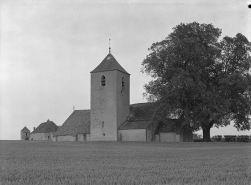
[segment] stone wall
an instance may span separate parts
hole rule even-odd
[[[75,136],[67,135],[65,136],[57,136],[56,141],[76,141],[76,137]]]
[[[102,140],[105,141],[118,141],[118,126],[124,122],[129,114],[129,85],[130,87],[129,80],[129,75],[116,70],[113,71],[107,71],[103,72],[91,73],[91,128],[90,126],[91,132],[91,140],[94,141]],[[101,86],[101,78],[104,74],[105,78],[105,86]],[[122,77],[124,77],[125,85],[126,86],[122,87]]]
[[[34,133],[30,135],[30,140],[52,140],[51,135],[50,133]]]
[[[28,132],[22,132],[21,130],[20,134],[21,140],[25,140],[26,138],[30,138],[30,133]]]

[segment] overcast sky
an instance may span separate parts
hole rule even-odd
[[[0,0],[0,139],[20,139],[20,131],[25,125],[31,130],[49,119],[61,126],[73,110],[73,106],[77,109],[90,109],[90,73],[103,59],[108,53],[108,40],[111,39],[111,52],[117,60],[131,75],[131,82],[130,103],[146,102],[142,95],[144,91],[143,85],[151,79],[140,72],[142,62],[148,53],[148,49],[153,42],[161,41],[172,32],[172,28],[181,23],[190,23],[194,21],[201,23],[212,23],[215,27],[222,28],[222,36],[234,36],[238,33],[244,34],[250,41],[251,29],[248,25],[251,21],[251,11],[246,0],[219,0],[161,1],[139,1],[135,0],[125,1],[114,1],[104,0],[100,1],[56,0]],[[212,129],[211,135],[238,134],[251,134],[247,131],[238,133],[236,129],[230,126],[222,129]]]

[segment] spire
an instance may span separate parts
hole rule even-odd
[[[125,70],[117,61],[112,54],[109,53],[97,67],[92,71],[90,72],[92,73],[101,72],[108,71],[117,70],[127,74],[129,74],[129,73],[125,71]]]
[[[110,40],[112,39],[109,39],[109,54],[111,54],[111,47]]]

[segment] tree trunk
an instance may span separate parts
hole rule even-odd
[[[203,128],[203,142],[211,142],[210,131],[211,127],[205,127],[207,128]]]
[[[189,111],[188,107],[188,103],[186,103],[185,110],[184,109],[185,117],[185,124],[188,125],[189,125],[189,120],[188,111]]]

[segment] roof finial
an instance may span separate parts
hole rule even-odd
[[[112,39],[109,39],[109,55],[111,52],[111,47],[110,40]]]

